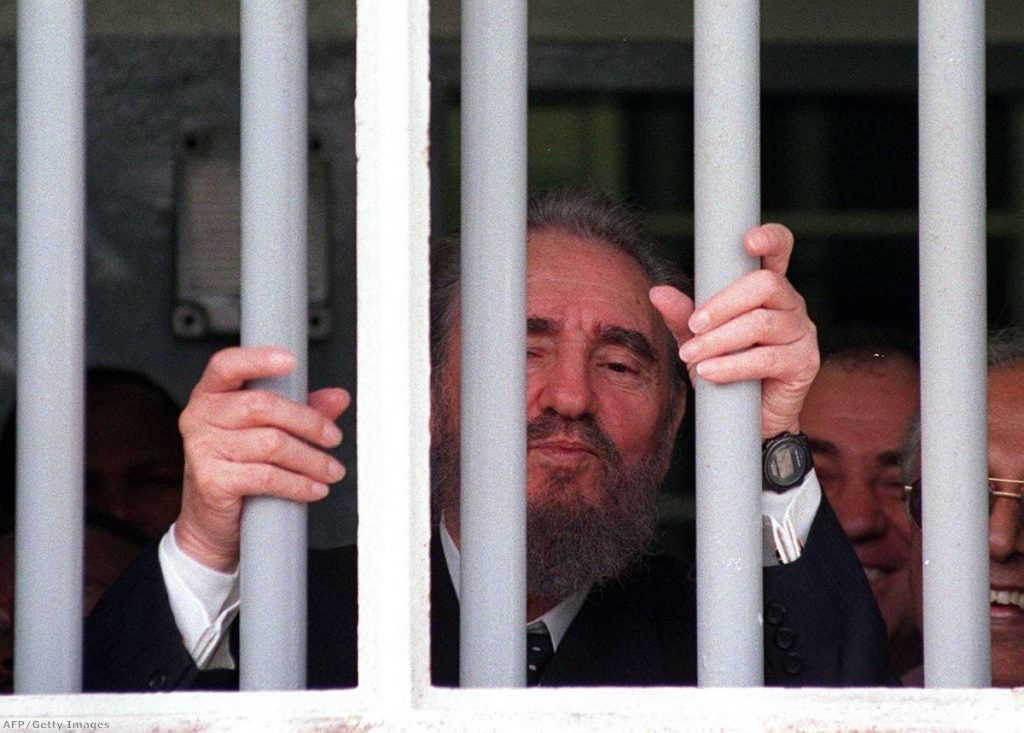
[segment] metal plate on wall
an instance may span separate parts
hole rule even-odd
[[[213,127],[184,134],[178,147],[176,165],[176,300],[172,315],[174,335],[191,339],[238,334],[240,326],[240,199],[241,191],[238,129],[229,127]],[[329,284],[326,263],[328,235],[328,169],[319,139],[311,135],[308,165],[308,262],[309,338],[323,339],[330,333]]]

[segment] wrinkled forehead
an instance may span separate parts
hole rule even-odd
[[[527,308],[529,317],[562,320],[586,327],[602,326],[621,326],[639,330],[652,339],[663,330],[660,318],[650,302],[648,295],[652,283],[638,263],[626,254],[604,243],[586,240],[562,231],[531,232],[529,239],[527,279]]]
[[[1024,472],[1024,362],[1010,366],[993,368],[989,373],[988,388],[988,403],[989,413],[988,422],[990,463],[1002,464],[1006,467],[992,466],[991,470],[1011,470],[1015,472]],[[1019,476],[1008,476],[1013,479]]]

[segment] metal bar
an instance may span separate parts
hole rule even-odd
[[[427,0],[360,0],[358,7],[356,83],[358,353],[359,403],[357,413],[359,480],[359,684],[379,708],[404,715],[429,687],[429,390],[429,222],[430,200],[428,158],[429,72]]]
[[[83,562],[84,324],[85,205],[84,6],[80,0],[26,0],[17,4],[18,344],[17,383],[18,401],[15,687],[17,693],[71,693],[81,689],[81,667]]]
[[[463,687],[508,687],[525,685],[526,431],[525,427],[526,213],[527,6],[526,1],[466,0],[462,7],[462,161],[461,514],[461,650],[460,679]]]
[[[760,384],[754,381],[718,387],[699,380],[696,386],[696,506],[698,578],[698,681],[700,686],[755,686],[763,683],[762,624],[760,430]],[[698,304],[732,281],[757,267],[742,246],[743,235],[760,221],[759,133],[759,3],[755,0],[726,0],[694,3],[695,170],[695,285]]]
[[[242,299],[241,340],[244,345],[277,345],[291,350],[299,364],[293,374],[253,385],[273,390],[296,401],[305,402],[307,391],[307,162],[308,140],[307,111],[307,23],[305,1],[269,3],[258,0],[244,0],[241,5],[241,115]],[[241,626],[240,669],[242,689],[297,689],[305,686],[306,660],[306,592],[307,510],[304,504],[268,497],[253,497],[246,501],[242,521],[240,593],[246,622]]]
[[[984,1],[930,0],[919,3],[920,275],[922,410],[922,476],[929,488],[923,511],[925,684],[930,687],[985,687],[991,683],[987,527],[987,416],[981,407],[987,404],[985,333],[986,318]]]

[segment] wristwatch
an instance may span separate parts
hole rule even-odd
[[[806,434],[784,432],[765,441],[762,448],[763,490],[782,493],[802,482],[813,466],[811,455]]]

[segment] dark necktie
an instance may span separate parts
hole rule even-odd
[[[532,687],[538,684],[541,676],[554,653],[552,642],[547,627],[540,623],[538,629],[527,631],[527,686]]]

